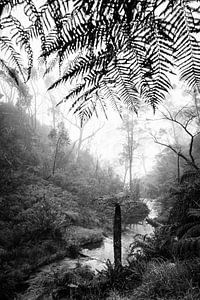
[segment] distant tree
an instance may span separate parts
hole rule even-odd
[[[169,121],[174,125],[174,124],[179,126],[182,130],[183,134],[184,134],[188,137],[189,141],[188,151],[187,149],[188,154],[185,154],[180,144],[172,144],[162,141],[156,136],[152,134],[152,136],[155,142],[156,143],[163,146],[168,148],[176,154],[177,158],[177,175],[178,181],[180,178],[180,158],[185,161],[188,166],[194,168],[195,170],[199,170],[199,166],[196,163],[195,159],[193,155],[193,151],[194,141],[196,137],[200,134],[200,131],[197,125],[198,117],[196,110],[194,107],[183,107],[176,112],[177,113],[172,113],[166,108],[165,107],[165,111],[161,111],[162,117],[161,119]],[[160,132],[160,136],[164,135],[165,131],[163,128]],[[173,129],[174,131],[174,126]]]
[[[53,129],[51,131],[49,134],[50,141],[51,140],[52,140],[54,147],[54,154],[52,170],[52,175],[54,175],[56,168],[57,159],[60,151],[61,151],[61,147],[62,147],[69,144],[70,142],[68,133],[62,121],[58,126],[57,130]]]
[[[81,151],[82,149],[83,151],[83,144],[87,141],[92,139],[104,126],[104,124],[99,126],[98,128],[92,131],[93,132],[85,135],[85,129],[88,123],[88,120],[84,122],[80,122],[80,120],[76,118],[75,117],[75,121],[73,121],[65,116],[64,117],[64,113],[62,116],[64,120],[65,120],[70,124],[75,127],[78,131],[78,139],[74,141],[73,145],[73,149],[75,149],[76,153],[76,162],[78,162],[80,157]]]
[[[137,119],[133,118],[133,114],[127,114],[123,116],[123,121],[122,125],[120,129],[122,132],[124,138],[123,151],[120,156],[121,156],[119,161],[125,165],[125,169],[124,182],[125,184],[126,176],[127,172],[129,171],[129,187],[131,195],[133,192],[133,163],[134,153],[138,146],[138,136]]]
[[[22,110],[15,106],[11,104],[5,103],[0,103],[0,157],[1,171],[18,169],[19,168],[23,169],[36,164],[37,162],[36,155],[33,150],[33,132],[29,124],[29,121],[26,114]]]

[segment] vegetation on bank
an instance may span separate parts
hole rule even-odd
[[[157,186],[156,195],[159,190],[161,197],[157,198],[156,205],[158,209],[159,215],[154,221],[155,227],[154,234],[147,236],[143,236],[139,235],[135,237],[131,245],[127,265],[117,268],[109,262],[106,263],[105,269],[97,274],[87,268],[82,268],[78,265],[72,274],[67,270],[54,270],[52,276],[46,274],[40,274],[41,278],[35,278],[31,284],[29,290],[33,292],[40,286],[42,294],[46,292],[57,300],[66,297],[70,299],[97,299],[140,300],[198,300],[200,297],[200,253],[199,249],[200,239],[200,215],[199,211],[200,203],[200,180],[199,171],[195,171],[185,164],[181,163],[181,178],[179,183],[176,179],[177,173],[176,165],[172,164],[172,168],[170,173],[164,173],[166,164],[161,164],[159,159],[155,168],[158,173],[156,178],[159,180]],[[174,158],[169,151],[164,151],[161,160],[165,162]],[[155,186],[146,184],[146,193],[155,194]],[[198,161],[199,157],[198,146],[198,138],[195,145],[194,156]],[[42,284],[42,278],[46,279]]]
[[[26,281],[39,267],[68,256],[75,257],[84,244],[102,239],[102,230],[106,232],[112,229],[114,207],[112,202],[107,200],[112,198],[114,193],[120,192],[123,185],[118,177],[110,169],[96,168],[88,151],[80,152],[78,164],[72,155],[69,160],[69,144],[62,144],[58,152],[54,174],[51,174],[51,167],[54,162],[55,145],[41,125],[39,138],[35,138],[34,131],[30,128],[28,116],[22,110],[11,105],[2,104],[0,112],[5,116],[0,119],[1,132],[0,183],[0,263],[1,267],[0,282],[1,286],[0,297],[5,300],[14,298],[18,292],[25,290],[29,293],[33,293],[33,299],[49,296],[53,299],[61,299],[70,295],[71,299],[106,299],[119,298],[145,300],[149,299],[158,300],[199,299],[199,271],[200,261],[199,254],[200,182],[199,171],[181,161],[177,172],[176,157],[172,156],[170,151],[164,151],[159,159],[150,179],[145,178],[142,191],[143,197],[158,197],[156,202],[159,209],[158,225],[153,236],[136,237],[131,247],[127,265],[117,267],[108,262],[104,270],[96,274],[88,268],[78,266],[73,272],[68,269],[56,268],[52,266],[52,272],[43,272],[32,278],[29,285]],[[139,197],[139,184],[135,184],[135,189],[128,202],[122,202],[122,223],[126,225],[144,218],[148,213],[147,207],[138,201]],[[193,153],[197,167],[199,159],[199,136],[195,139]],[[171,169],[167,174],[168,162],[170,162]],[[177,181],[177,173],[180,177]]]
[[[34,293],[40,289],[41,293],[51,295],[52,299],[88,299],[98,299],[139,300],[198,300],[200,297],[200,284],[199,225],[199,209],[200,201],[199,197],[200,187],[200,179],[198,174],[196,174],[196,179],[189,180],[170,192],[170,197],[174,199],[174,204],[170,212],[170,216],[164,224],[160,223],[155,229],[154,234],[147,236],[140,235],[136,237],[131,245],[127,263],[125,266],[116,267],[108,261],[104,267],[106,268],[97,274],[87,267],[81,267],[78,265],[72,272],[65,269],[54,269],[48,274],[40,274],[40,277],[33,279],[28,291]]]
[[[60,144],[55,164],[55,142],[49,134],[51,128],[37,124],[38,128],[37,135],[30,123],[30,119],[21,106],[17,107],[11,104],[0,103],[0,195],[0,266],[1,270],[0,279],[0,298],[5,300],[14,298],[17,293],[27,288],[26,279],[40,267],[64,258],[65,256],[76,257],[83,246],[89,243],[94,243],[102,241],[104,233],[112,232],[113,204],[104,199],[103,195],[110,195],[122,189],[123,184],[115,174],[110,166],[102,167],[98,164],[98,169],[89,151],[80,151],[78,161],[69,144],[64,142]],[[142,219],[149,213],[145,204],[139,203],[136,207],[137,218]],[[126,207],[123,207],[123,214],[126,214]],[[66,130],[61,125],[62,133]],[[54,174],[52,174],[52,166],[54,166]],[[134,213],[130,211],[129,216]]]

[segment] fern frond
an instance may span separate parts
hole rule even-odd
[[[83,103],[85,99],[89,99],[89,97],[92,97],[92,93],[94,93],[97,89],[99,87],[95,86],[89,88],[85,88],[85,86],[84,85],[84,90],[83,88],[83,87],[81,87],[73,91],[73,93],[79,93],[79,95],[73,103],[70,109],[70,111],[73,109],[75,109],[75,112],[80,111],[81,111],[81,107],[83,106]],[[80,95],[80,90],[83,90],[85,91]],[[69,95],[63,99],[65,99],[65,101],[68,99]]]
[[[21,99],[26,99],[27,95],[27,91],[26,86],[21,80],[18,74],[17,70],[14,69],[8,66],[6,62],[4,60],[0,59],[0,75],[7,84],[12,87],[15,87],[17,90]]]
[[[121,100],[129,109],[133,109],[136,113],[139,105],[139,94],[137,89],[133,82],[130,79],[130,73],[128,61],[126,59],[126,55],[124,55],[125,58],[120,57],[116,57],[112,63],[108,66],[108,72],[107,76],[111,78],[115,78],[115,84],[118,95],[118,96]]]
[[[99,91],[98,96],[105,101],[110,103],[114,110],[118,112],[121,118],[122,118],[122,109],[121,102],[113,88],[112,89],[110,85],[103,80],[100,85],[100,87],[101,87]],[[105,114],[105,110],[104,108],[104,112]]]
[[[88,121],[92,116],[95,111],[97,117],[98,117],[97,113],[96,108],[97,103],[92,100],[90,95],[90,97],[88,98],[86,97],[82,103],[78,107],[74,112],[74,114],[78,114],[79,117],[81,122],[81,128],[84,124],[84,123]]]
[[[72,98],[72,99],[77,96],[79,95],[80,97],[80,94],[83,90],[84,92],[85,86],[86,84],[84,83],[82,84],[81,84],[77,86],[69,92],[69,94],[62,99],[56,106],[60,105],[62,103],[66,102],[67,100]]]
[[[196,89],[200,92],[200,57],[199,55],[200,47],[199,43],[193,33],[194,32],[194,28],[198,18],[197,19],[193,13],[192,5],[194,1],[189,2],[184,0],[179,0],[173,8],[173,13],[168,15],[168,18],[174,31],[174,54],[176,61],[178,67],[181,73],[181,80],[186,81],[191,88]]]
[[[42,13],[38,11],[33,1],[31,0],[27,0],[29,1],[25,1],[24,13],[29,19],[32,24],[27,28],[26,29],[27,32],[30,38],[38,38],[39,36],[41,43],[41,48],[42,52],[44,52],[46,51],[45,46],[45,33],[43,24],[43,20],[41,14]]]
[[[56,55],[48,64],[48,66],[47,66],[43,76],[44,76],[51,72],[56,66],[59,60],[59,56],[57,53]]]
[[[98,80],[108,61],[106,58],[106,54],[105,56],[104,53],[97,56],[93,54],[82,56],[84,55],[78,55],[68,66],[65,70],[64,75],[49,87],[49,89],[52,89],[56,87],[60,84],[65,83],[69,80],[73,80],[75,77],[77,81],[78,78],[84,78],[91,86],[91,84],[95,84],[95,77],[98,77]]]
[[[7,20],[8,24],[12,18],[13,35],[16,39],[17,43],[24,48],[28,56],[28,79],[32,65],[32,51],[30,47],[30,38],[41,38],[42,57],[45,61],[55,55],[49,63],[46,73],[50,72],[57,62],[60,72],[60,77],[50,88],[55,88],[61,83],[67,84],[73,82],[84,82],[83,86],[69,93],[66,97],[68,101],[70,94],[75,104],[75,108],[79,107],[81,112],[85,110],[85,106],[80,104],[84,98],[88,106],[92,105],[90,95],[86,93],[90,90],[92,98],[97,91],[92,88],[98,86],[98,94],[100,99],[104,83],[110,78],[113,82],[108,84],[108,88],[112,90],[114,97],[113,107],[119,100],[131,109],[137,110],[142,99],[149,103],[155,108],[165,97],[171,86],[169,73],[173,72],[174,66],[178,66],[182,79],[188,82],[190,88],[200,91],[200,49],[197,34],[200,29],[200,6],[195,0],[151,0],[143,1],[79,0],[75,1],[69,0],[55,0],[47,1],[37,10],[33,0],[0,0],[0,15],[3,7],[7,5],[12,9],[21,4],[31,24],[28,28],[24,28],[18,20],[10,16]],[[10,58],[15,67],[23,74],[24,70],[20,61],[20,56],[4,35],[0,42],[4,50],[10,53]],[[76,58],[65,68],[64,64],[72,55]],[[77,56],[78,52],[82,54]],[[64,67],[65,71],[61,72]]]
[[[1,70],[11,79],[14,84],[14,85],[18,86],[19,84],[19,79],[17,75],[15,70],[9,67],[6,62],[2,59],[0,59],[0,70]]]
[[[52,24],[54,24],[58,21],[54,20],[58,18],[58,17],[62,17],[68,12],[69,8],[69,2],[72,2],[68,0],[52,0],[50,1],[46,1],[40,8],[42,19],[47,30],[52,27]]]
[[[11,27],[12,32],[12,36],[11,39],[15,39],[17,46],[19,43],[21,49],[22,48],[23,48],[27,54],[28,58],[28,69],[27,80],[30,78],[31,70],[33,66],[33,52],[30,43],[30,37],[28,33],[17,19],[10,15],[10,16],[3,19],[2,21],[2,25],[5,27]]]
[[[10,63],[14,65],[16,68],[21,74],[24,81],[25,81],[23,66],[21,59],[20,54],[15,50],[11,41],[8,37],[2,36],[0,38],[0,44],[1,50],[8,54],[9,59]]]

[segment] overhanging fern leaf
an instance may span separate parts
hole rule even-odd
[[[184,0],[179,0],[173,8],[173,12],[167,16],[174,31],[174,38],[175,42],[174,47],[174,54],[176,61],[177,65],[181,72],[181,79],[186,81],[191,88],[196,89],[200,92],[200,58],[199,54],[200,50],[200,46],[198,41],[193,33],[194,32],[195,20],[194,11],[190,5],[193,1],[188,2]]]
[[[107,76],[111,78],[115,78],[116,85],[116,89],[118,93],[118,96],[125,105],[131,109],[137,111],[137,110],[139,103],[139,96],[138,91],[136,87],[132,81],[130,79],[130,72],[128,67],[129,65],[127,59],[126,61],[126,55],[124,55],[125,58],[119,57],[115,57],[115,58],[108,68],[108,74]]]
[[[17,75],[15,70],[9,67],[3,59],[0,59],[0,68],[5,74],[9,76],[9,78],[13,81],[14,85],[18,87],[19,85],[19,79]]]
[[[0,38],[0,44],[1,50],[5,51],[8,55],[10,63],[12,63],[21,74],[23,78],[24,82],[25,80],[23,66],[21,59],[20,54],[15,50],[11,41],[8,37],[3,36],[1,37]]]
[[[28,69],[27,80],[30,78],[31,70],[33,66],[33,53],[32,49],[30,45],[30,37],[28,33],[17,19],[12,16],[11,16],[4,18],[2,21],[2,25],[5,27],[11,27],[12,33],[12,39],[16,39],[16,44],[18,45],[19,43],[20,47],[21,48],[22,48],[26,51],[28,58]]]

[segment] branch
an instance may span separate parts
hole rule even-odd
[[[105,123],[103,125],[97,129],[92,133],[83,139],[82,138],[82,143],[86,140],[94,136],[95,134],[96,136],[96,133],[102,129],[104,127]]]
[[[181,111],[185,108],[188,108],[189,101],[188,104],[187,104],[184,106],[176,113],[174,118],[176,119],[176,118]]]
[[[195,118],[196,118],[196,115],[191,115],[191,117],[186,121],[185,125],[186,129],[187,127],[191,121]]]
[[[74,126],[80,130],[80,126],[73,122],[65,116],[64,115],[62,112],[62,117],[72,125]],[[86,125],[86,124],[87,123],[83,124],[82,128]]]
[[[196,165],[193,157],[190,156],[192,161],[189,160],[184,154],[179,151],[178,151],[170,145],[160,142],[156,139],[156,137],[152,135],[154,140],[154,142],[158,144],[166,147],[173,151],[175,154],[183,158],[187,163],[191,165],[197,170],[199,170],[199,169]],[[192,142],[193,144],[193,141]]]
[[[192,133],[187,129],[187,127],[192,120],[197,116],[195,115],[191,115],[191,116],[187,121],[185,125],[183,125],[180,121],[179,122],[176,118],[177,115],[179,114],[184,107],[178,111],[175,116],[175,117],[173,117],[169,110],[166,108],[165,108],[167,111],[169,115],[169,116],[164,113],[165,112],[160,111],[164,117],[163,119],[165,119],[173,122],[177,124],[183,128],[187,134],[191,136],[192,137],[193,137]]]

